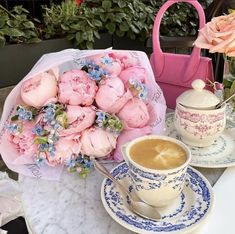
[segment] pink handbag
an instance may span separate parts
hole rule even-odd
[[[191,82],[196,79],[201,79],[208,83],[208,80],[214,82],[214,77],[211,59],[207,57],[201,57],[200,55],[201,49],[194,47],[191,55],[176,54],[168,53],[163,53],[160,47],[159,34],[160,24],[163,16],[165,12],[169,7],[175,3],[181,2],[185,2],[189,3],[195,7],[199,15],[199,24],[201,29],[205,24],[205,18],[204,11],[202,7],[197,0],[168,0],[160,9],[157,14],[154,22],[153,33],[153,52],[151,55],[150,60],[154,73],[156,81],[162,90],[167,103],[167,107],[171,108],[175,108],[176,104],[176,99],[180,94],[186,90],[191,88]],[[207,89],[210,89],[209,85]]]

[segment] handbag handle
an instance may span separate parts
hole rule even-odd
[[[198,13],[199,17],[199,29],[201,29],[205,24],[205,16],[203,8],[197,0],[168,0],[167,2],[162,5],[157,14],[154,21],[153,32],[153,47],[154,55],[156,56],[157,66],[155,66],[155,70],[158,78],[159,77],[160,77],[163,71],[165,63],[164,59],[164,55],[161,49],[160,44],[159,36],[160,28],[160,24],[164,14],[167,9],[172,5],[176,3],[182,2],[189,3],[195,7]],[[183,80],[185,82],[191,79],[197,70],[200,62],[200,55],[201,49],[196,47],[194,47],[190,58],[189,63],[187,66]]]

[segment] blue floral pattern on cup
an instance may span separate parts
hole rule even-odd
[[[168,186],[170,185],[172,189],[179,191],[182,190],[184,179],[185,181],[186,171],[186,167],[182,168],[178,170],[168,174],[168,176],[162,173],[163,174],[160,173],[158,174],[144,171],[136,167],[130,162],[129,163],[129,173],[132,180],[135,185],[135,187],[136,191],[145,190],[153,190],[164,186]],[[178,176],[174,176],[178,174],[180,175]]]
[[[102,201],[109,214],[118,222],[122,225],[131,230],[140,233],[144,232],[148,233],[175,233],[179,231],[185,232],[198,224],[203,219],[206,217],[211,209],[213,201],[213,196],[212,189],[208,183],[194,168],[187,168],[185,187],[180,196],[177,202],[177,206],[173,211],[162,216],[161,221],[153,221],[136,215],[130,211],[125,201],[121,198],[119,193],[113,184],[109,179],[105,179],[102,186]],[[117,166],[112,172],[113,176],[121,181],[130,180],[129,175],[128,166],[124,163]],[[133,193],[133,185],[129,184],[129,191]]]

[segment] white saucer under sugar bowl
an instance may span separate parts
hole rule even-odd
[[[192,82],[192,89],[186,91],[179,96],[176,100],[176,107],[174,119],[175,128],[181,137],[182,141],[191,146],[203,147],[211,145],[219,136],[223,131],[225,127],[226,123],[226,112],[225,114],[226,104],[216,110],[216,106],[220,101],[215,94],[210,91],[204,89],[205,85],[205,82],[199,79],[197,79]]]

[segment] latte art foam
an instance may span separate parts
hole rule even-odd
[[[144,167],[152,169],[156,169],[160,170],[176,168],[185,163],[187,159],[187,155],[185,150],[180,146],[170,141],[158,139],[148,139],[138,142],[131,147],[129,153],[132,160],[138,164]]]

